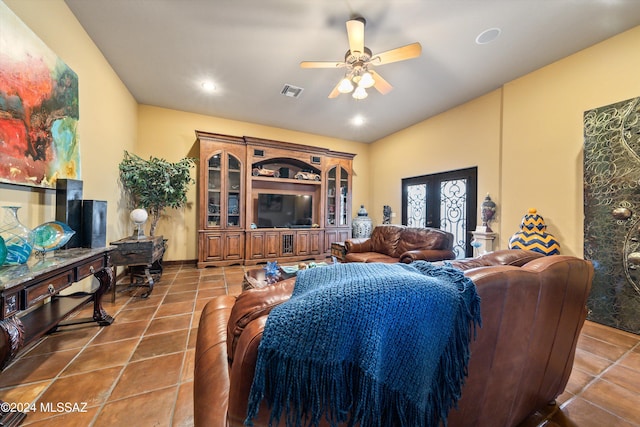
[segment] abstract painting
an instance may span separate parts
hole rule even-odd
[[[595,275],[587,305],[589,310],[588,318],[593,321],[634,333],[640,333],[640,98],[634,98],[584,112],[584,255],[594,263]]]
[[[57,179],[80,179],[80,154],[77,130],[79,116],[77,75],[22,22],[4,3],[0,0],[0,182],[41,187],[54,187]]]

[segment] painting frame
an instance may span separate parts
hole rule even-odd
[[[23,22],[0,0],[0,183],[47,188],[55,188],[57,179],[81,179],[80,147],[78,134],[79,114],[79,87],[77,74],[67,65]]]

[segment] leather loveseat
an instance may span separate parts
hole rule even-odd
[[[345,241],[345,253],[344,262],[381,262],[390,263],[397,262],[410,263],[417,260],[433,261],[455,259],[455,254],[453,250],[453,234],[439,229],[410,227],[399,225],[381,225],[374,228],[370,237],[366,238],[353,239]]]
[[[482,325],[470,346],[471,354],[466,382],[457,408],[450,411],[448,421],[450,427],[464,426],[487,427],[515,426],[539,416],[539,410],[548,412],[549,404],[564,390],[572,369],[577,341],[587,313],[585,305],[591,286],[593,268],[590,262],[575,257],[559,255],[545,257],[538,253],[520,250],[503,250],[473,259],[451,262],[458,268],[465,270],[465,275],[473,280],[481,299]],[[296,279],[289,279],[271,286],[245,291],[237,297],[220,295],[205,306],[200,321],[196,347],[194,381],[194,417],[196,426],[242,426],[246,414],[249,391],[252,383],[258,348],[266,320],[271,309],[289,298]],[[267,426],[268,408],[263,405],[254,421],[255,426]]]

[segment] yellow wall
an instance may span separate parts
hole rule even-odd
[[[401,179],[410,177],[478,166],[478,194],[481,201],[487,192],[500,207],[500,158],[498,154],[500,149],[500,116],[501,90],[496,90],[486,95],[396,133],[371,145],[371,199],[369,213],[375,223],[381,223],[382,208],[385,204],[390,206],[396,215],[391,222],[399,224],[401,220]],[[491,227],[498,233],[499,226]]]
[[[560,241],[562,254],[583,255],[582,119],[584,111],[634,97],[640,96],[640,57],[637,53],[640,42],[640,26],[506,84],[502,88],[376,142],[371,147],[371,204],[375,214],[387,203],[399,214],[393,222],[400,223],[401,178],[475,166],[478,166],[478,188],[479,204],[487,191],[498,205],[497,225],[491,227],[500,234],[499,248],[507,248],[509,237],[519,229],[520,221],[529,208],[536,208],[547,224],[547,230]]]
[[[354,159],[353,200],[354,206],[367,203],[369,197],[368,180],[368,145],[345,140],[324,137],[265,126],[149,106],[141,105],[138,110],[138,119],[139,127],[136,154],[146,158],[152,155],[172,161],[176,161],[185,156],[198,157],[195,130],[239,136],[249,136],[290,142],[321,147],[356,154]],[[188,206],[182,210],[172,210],[167,213],[171,216],[171,221],[161,220],[156,234],[170,237],[165,259],[174,260],[192,260],[197,258],[197,218],[195,210],[197,197],[196,186],[192,186],[188,196]]]
[[[122,157],[123,149],[133,149],[136,143],[137,121],[137,103],[62,0],[31,1],[17,0],[5,0],[5,4],[78,75],[80,118],[78,131],[81,147],[81,175],[83,182],[83,195],[85,199],[106,200],[108,204],[107,221],[107,239],[113,240],[122,237],[128,224],[119,220],[121,214],[118,208],[120,203],[120,193],[117,180],[117,166]],[[22,207],[19,213],[22,222],[31,227],[55,218],[55,190],[46,190],[4,185],[0,189],[0,205],[17,205]]]
[[[509,83],[504,86],[503,168],[502,199],[502,228],[505,232],[500,239],[505,248],[510,235],[515,232],[522,217],[531,206],[546,219],[547,229],[561,243],[561,253],[583,256],[583,250],[583,126],[583,113],[588,110],[634,97],[640,96],[640,26]]]
[[[375,223],[380,223],[383,204],[389,204],[397,215],[392,222],[400,222],[401,178],[478,166],[478,201],[488,192],[498,205],[498,222],[493,228],[500,233],[500,247],[506,247],[508,239],[518,228],[522,215],[533,206],[545,217],[549,231],[560,240],[563,253],[582,255],[583,236],[582,183],[582,115],[584,111],[640,95],[640,55],[635,54],[640,43],[640,26],[506,84],[501,88],[369,145],[240,122],[137,104],[62,0],[5,0],[6,4],[55,52],[78,74],[80,87],[80,133],[84,198],[108,201],[108,241],[118,239],[132,232],[117,180],[117,166],[125,149],[145,157],[153,155],[174,161],[186,155],[194,155],[195,130],[289,141],[354,153],[354,208],[364,203]],[[53,191],[0,185],[0,204],[22,205],[21,219],[30,227],[53,218],[55,199]],[[160,221],[159,232],[172,238],[167,260],[183,260],[196,258],[196,216],[192,206],[183,212],[171,212],[174,221]],[[196,205],[195,185],[189,195],[190,205]]]
[[[62,0],[5,0],[5,4],[68,65],[77,73],[79,78],[80,110],[79,136],[81,145],[81,175],[83,182],[85,199],[106,200],[108,204],[107,242],[123,238],[133,232],[128,216],[129,211],[122,196],[118,180],[118,166],[125,150],[147,157],[152,155],[174,161],[188,155],[198,155],[191,151],[194,145],[196,130],[281,140],[355,153],[354,203],[367,203],[368,146],[360,143],[200,115],[142,105],[138,105],[116,74]],[[192,260],[197,258],[196,235],[197,228],[195,211],[196,189],[194,185],[188,196],[188,207],[183,211],[170,211],[172,221],[162,220],[157,232],[171,238],[165,260]],[[0,205],[21,205],[20,218],[29,228],[55,218],[55,191],[0,184]]]

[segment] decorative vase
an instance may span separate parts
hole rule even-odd
[[[389,205],[384,205],[383,208],[383,224],[390,224],[391,222],[392,209],[391,208]]]
[[[6,260],[7,252],[6,246],[3,238],[0,235],[0,266],[2,266]]]
[[[537,214],[537,210],[533,208],[523,217],[520,227],[520,231],[515,233],[509,240],[509,249],[522,249],[534,251],[547,255],[554,255],[560,253],[560,246],[555,237],[545,231],[546,227],[543,217]]]
[[[367,238],[371,236],[372,230],[372,220],[368,216],[367,211],[362,204],[357,215],[354,219],[352,223],[352,238]]]
[[[481,206],[481,210],[482,226],[485,227],[485,232],[490,232],[494,231],[490,228],[490,224],[493,220],[496,210],[496,204],[492,200],[489,194],[487,194]]]
[[[7,251],[7,255],[5,261],[5,265],[25,264],[31,254],[33,247],[33,243],[32,232],[19,221],[17,213],[20,207],[4,206],[3,218],[0,222],[0,235],[4,240]]]

